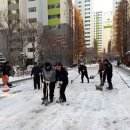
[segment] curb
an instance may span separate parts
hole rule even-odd
[[[32,79],[33,78],[29,77],[28,78],[16,80],[17,81],[12,81],[9,83],[16,83],[28,80]],[[0,88],[1,88],[3,84],[0,84]]]

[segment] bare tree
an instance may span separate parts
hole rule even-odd
[[[19,26],[19,16],[17,15],[13,15],[13,18],[10,18],[10,15],[9,15],[7,10],[3,10],[5,11],[1,11],[0,14],[0,29],[3,36],[6,41],[6,45],[7,55],[6,57],[9,61],[11,58],[11,49],[13,46],[12,42],[14,41],[17,31],[17,30]]]
[[[38,46],[38,43],[41,37],[39,36],[41,36],[43,27],[41,23],[37,22],[31,22],[31,23],[27,20],[23,20],[25,21],[22,21],[21,25],[21,29],[20,33],[22,38],[21,38],[21,42],[23,38],[24,40],[25,35],[26,37],[26,42],[23,42],[22,44],[22,48],[24,48],[27,44],[31,43],[32,44],[33,52],[33,61],[34,63],[36,56],[37,58],[38,53],[37,55]]]
[[[118,56],[119,54],[120,58],[124,58],[124,56],[127,50],[127,0],[121,0],[120,5],[119,4],[117,11],[116,9],[116,13],[114,17],[114,35],[113,33],[114,39],[114,44],[115,44],[113,49],[117,54]]]
[[[67,46],[66,41],[65,43],[66,39],[63,39],[63,37],[59,35],[54,34],[54,32],[50,31],[47,26],[44,26],[43,29],[43,31],[37,47],[38,53],[39,55],[40,53],[39,57],[40,55],[39,59],[43,59],[47,61],[62,61],[62,54],[65,53],[65,49]]]

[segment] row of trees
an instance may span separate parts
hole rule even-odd
[[[115,23],[113,23],[114,25],[113,40],[114,44],[113,49],[113,51],[117,53],[117,54],[120,58],[124,58],[125,54],[127,51],[127,7],[128,5],[127,0],[121,0],[120,4],[117,9],[115,14],[113,22]]]
[[[76,8],[69,4],[69,8],[70,12],[69,16],[70,22],[70,26],[68,34],[70,36],[65,37],[57,34],[55,31],[49,30],[49,27],[37,22],[29,22],[29,20],[25,19],[20,19],[20,15],[14,15],[14,17],[13,18],[9,16],[7,11],[0,12],[0,31],[3,36],[3,37],[6,42],[6,58],[14,63],[15,63],[18,58],[24,51],[24,50],[28,44],[31,44],[33,51],[33,60],[34,62],[37,56],[40,63],[44,60],[51,60],[60,61],[62,60],[62,56],[66,54],[66,57],[70,57],[79,59],[81,55],[85,54],[86,47],[85,49],[84,31],[83,20],[80,13]]]

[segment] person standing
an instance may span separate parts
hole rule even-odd
[[[9,87],[10,83],[9,85],[9,79],[11,68],[8,61],[6,61],[3,65],[1,69],[2,73],[2,78],[4,89],[3,87],[3,92],[8,92],[10,90]],[[11,85],[12,85],[12,84],[11,83]]]
[[[34,67],[32,69],[31,73],[31,77],[34,76],[33,78],[34,82],[34,90],[36,90],[38,85],[38,89],[39,91],[40,89],[40,76],[41,70],[39,66],[38,67],[37,62],[34,62]]]
[[[104,85],[103,80],[103,78],[104,66],[103,62],[100,60],[98,60],[99,68],[98,73],[100,77],[100,86],[103,86]]]
[[[104,77],[108,77],[107,78],[108,85],[107,89],[109,90],[112,90],[113,88],[112,82],[113,70],[112,64],[110,63],[108,59],[104,59],[103,64],[104,62]],[[104,84],[105,82],[105,78],[103,80]]]
[[[81,63],[78,67],[79,75],[81,72],[81,83],[85,82],[84,81],[84,75],[87,79],[89,84],[89,79],[88,75],[87,68],[84,64],[85,63]]]
[[[1,69],[3,77],[5,75],[7,75],[8,77],[12,74],[10,74],[11,68],[8,61],[6,61],[3,65]]]
[[[117,61],[117,66],[119,67],[121,64],[121,60],[119,58]]]
[[[56,73],[55,69],[51,64],[50,62],[46,62],[44,65],[43,70],[42,68],[42,73],[41,77],[43,84],[44,82],[43,93],[44,97],[42,99],[43,101],[47,99],[48,101],[48,88],[49,90],[50,103],[54,102],[53,101],[54,95],[55,85],[56,77]]]
[[[60,86],[59,90],[60,88],[59,95],[60,93],[59,101],[62,102],[66,102],[66,98],[65,91],[68,84],[68,73],[65,67],[63,67],[62,63],[59,62],[55,64],[57,65],[55,66],[56,70],[56,81],[58,81],[60,85]]]

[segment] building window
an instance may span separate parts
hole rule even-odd
[[[32,7],[28,9],[30,13],[31,12],[36,12],[36,7]]]
[[[85,0],[85,2],[90,2],[90,0]]]
[[[28,48],[28,52],[33,52],[33,48]]]
[[[90,22],[90,20],[86,20],[85,22]]]
[[[90,4],[86,4],[85,6],[90,6]]]
[[[37,1],[35,0],[28,0],[29,2],[32,1]]]
[[[86,8],[85,10],[90,10],[90,8]]]
[[[35,18],[30,18],[29,21],[29,23],[36,23],[37,21],[37,19]]]
[[[90,32],[86,32],[86,34],[90,34]]]
[[[85,40],[86,42],[90,42],[90,40]]]
[[[85,18],[90,18],[90,16],[86,16]]]
[[[59,8],[60,8],[60,4],[51,4],[53,5],[48,5],[48,9]]]
[[[85,36],[85,38],[90,38],[90,36]]]
[[[90,14],[90,12],[86,12],[85,14]]]
[[[86,28],[86,30],[90,30],[90,28]]]
[[[51,19],[60,18],[60,14],[55,14],[57,15],[48,15],[48,19]]]

